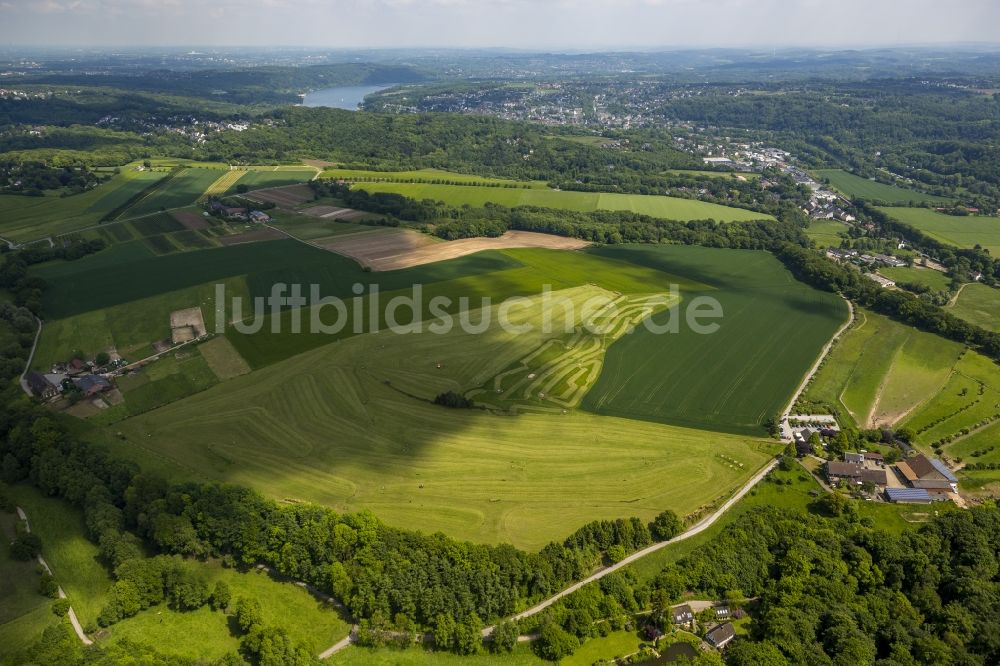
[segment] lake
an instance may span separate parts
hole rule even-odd
[[[307,93],[302,102],[305,107],[328,107],[352,110],[357,110],[365,96],[388,88],[395,84],[347,86],[322,89]]]

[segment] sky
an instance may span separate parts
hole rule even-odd
[[[298,46],[337,48],[420,47],[509,47],[536,50],[771,46],[868,47],[890,45],[998,43],[999,0],[0,0],[0,46]]]

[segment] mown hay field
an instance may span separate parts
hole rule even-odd
[[[635,515],[648,519],[666,507],[687,515],[731,490],[767,460],[772,445],[761,440],[584,413],[501,415],[473,409],[447,409],[427,402],[444,387],[464,385],[496,371],[510,354],[506,340],[488,341],[489,336],[400,335],[385,332],[352,337],[226,382],[192,397],[114,425],[127,437],[123,442],[108,432],[108,445],[140,464],[178,479],[213,479],[250,485],[278,499],[316,501],[346,512],[367,508],[391,524],[485,542],[506,542],[533,549],[565,536],[589,520]]]
[[[454,206],[483,206],[489,202],[511,207],[532,206],[588,212],[599,210],[630,211],[659,218],[679,220],[714,219],[722,222],[767,219],[771,217],[760,213],[705,202],[664,196],[564,191],[549,189],[528,189],[466,185],[447,185],[381,182],[365,183],[354,186],[370,192],[390,192],[418,200],[428,199],[439,200]]]

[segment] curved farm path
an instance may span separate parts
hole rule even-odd
[[[769,463],[756,474],[718,509],[682,533],[667,541],[658,542],[634,553],[615,564],[603,569],[540,602],[534,606],[514,616],[510,619],[518,620],[532,616],[546,609],[565,597],[577,591],[583,587],[623,568],[648,555],[680,541],[686,540],[703,532],[713,525],[721,516],[741,499],[758,483],[779,464],[777,459]],[[356,625],[349,635],[320,654],[319,659],[325,659],[353,644],[356,639]],[[485,628],[481,631],[482,637],[488,637],[494,629],[494,625]],[[530,641],[531,637],[520,636],[519,641]]]
[[[67,615],[76,634],[82,643],[86,646],[92,645],[93,641],[86,636],[73,608],[69,607]],[[24,522],[26,532],[31,533],[30,523],[23,509],[18,506],[16,510],[20,519]],[[39,553],[36,559],[49,575],[54,575],[48,564]],[[68,598],[63,589],[60,585],[58,588],[58,597],[62,599]]]
[[[31,349],[26,363],[25,368],[20,377],[19,382],[21,387],[29,397],[34,396],[25,379],[26,374],[29,372],[35,354],[42,330],[42,322],[36,315],[35,319],[38,325]],[[22,518],[26,521],[28,519]]]
[[[801,381],[782,414],[781,421],[782,438],[787,441],[791,441],[791,431],[788,425],[788,419],[792,409],[797,401],[817,372],[834,345],[853,323],[855,319],[855,309],[852,302],[845,298],[849,311],[848,319],[836,332],[824,346],[813,365]]]

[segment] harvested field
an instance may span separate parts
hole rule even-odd
[[[510,231],[497,238],[474,238],[443,242],[438,242],[427,236],[410,230],[395,229],[389,232],[352,234],[319,243],[322,247],[355,259],[375,271],[396,270],[460,257],[483,251],[517,248],[539,248],[569,250],[576,250],[590,245],[587,241],[534,232]]]
[[[227,246],[253,242],[282,239],[286,236],[278,231],[270,228],[263,228],[239,234],[217,238],[221,244]]]
[[[196,230],[208,228],[210,225],[203,215],[194,212],[186,211],[180,211],[171,213],[174,218],[186,228],[190,230]]]
[[[308,187],[300,185],[292,185],[294,186],[281,187],[255,191],[244,196],[251,201],[274,203],[278,207],[291,209],[312,199],[312,193]]]

